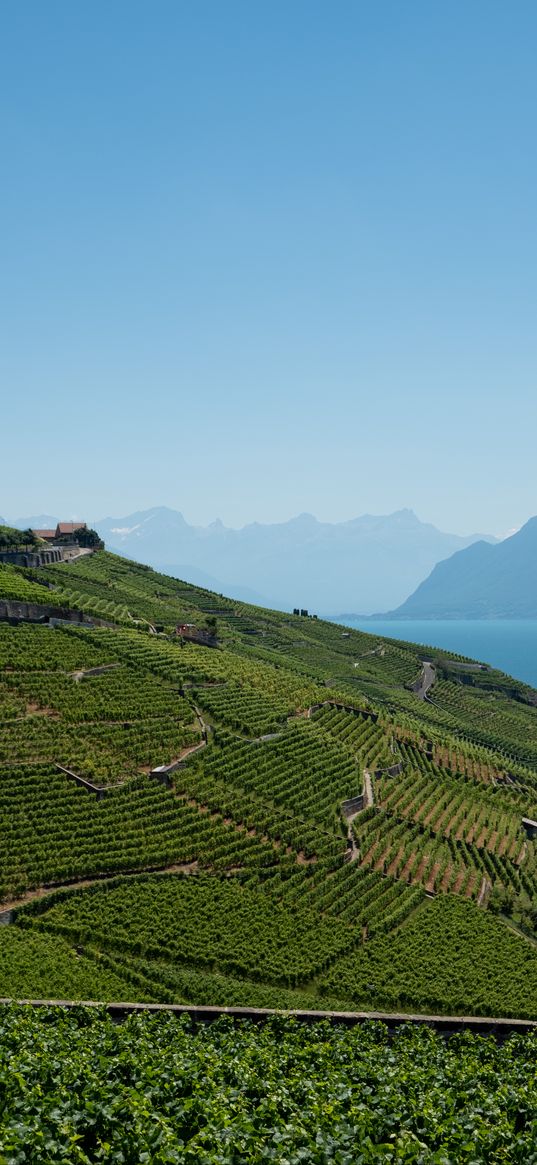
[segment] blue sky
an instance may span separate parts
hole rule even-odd
[[[163,503],[181,509],[189,521],[280,521],[305,509],[328,521],[413,506],[421,517],[449,530],[505,532],[537,512],[534,436],[537,431],[537,153],[535,149],[537,6],[484,0],[374,0],[349,2],[166,0],[74,4],[69,0],[4,4],[0,19],[0,142],[1,152],[0,373],[2,382],[0,512],[9,516],[44,511],[97,518]]]

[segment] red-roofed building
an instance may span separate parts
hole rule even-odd
[[[75,532],[80,529],[86,529],[86,523],[80,521],[78,522],[59,522],[56,528],[55,537],[59,537],[63,535],[74,535]]]
[[[79,521],[77,522],[59,522],[55,529],[34,529],[33,532],[36,536],[48,542],[53,542],[62,537],[73,537],[76,531],[80,529],[86,530],[87,526],[85,522]]]

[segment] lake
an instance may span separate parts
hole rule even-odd
[[[537,620],[397,620],[387,620],[347,619],[344,624],[370,633],[432,646],[462,654],[487,663],[537,688]]]

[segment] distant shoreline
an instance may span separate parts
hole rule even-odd
[[[419,619],[387,617],[345,615],[327,617],[329,621],[375,635],[414,644],[448,654],[453,653],[484,662],[497,669],[537,688],[537,619],[522,618],[514,619],[456,619],[452,617],[444,619]]]
[[[350,620],[364,622],[383,622],[406,623],[424,622],[433,623],[456,623],[460,622],[486,624],[521,623],[532,623],[536,621],[537,616],[469,616],[461,614],[429,615],[401,615],[389,613],[381,613],[370,615],[365,615],[357,613],[344,613],[334,615],[320,614],[318,618],[332,622],[345,622]]]

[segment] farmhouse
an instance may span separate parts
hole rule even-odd
[[[56,529],[34,529],[32,532],[38,537],[52,544],[60,538],[73,537],[76,531],[82,529],[87,529],[87,523],[80,521],[76,522],[58,522]]]
[[[85,522],[59,522],[55,528],[33,528],[30,537],[27,531],[20,532],[20,542],[17,531],[11,531],[0,545],[0,563],[28,568],[44,566],[63,561],[70,561],[81,553],[86,553],[105,548],[104,544],[95,531],[89,530]]]

